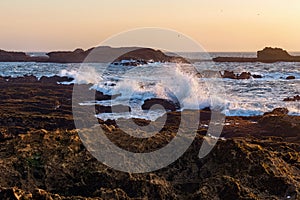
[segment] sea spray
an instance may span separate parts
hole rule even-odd
[[[65,76],[70,77],[74,79],[73,83],[82,84],[96,84],[103,80],[101,76],[99,76],[99,74],[96,69],[96,67],[90,66],[81,66],[80,68],[76,70],[76,69],[67,70],[65,69],[61,70],[60,75],[61,76]]]

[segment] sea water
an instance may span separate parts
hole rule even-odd
[[[133,117],[154,120],[166,112],[162,110],[155,110],[145,111],[140,108],[146,99],[157,98],[162,98],[174,101],[179,101],[182,109],[199,109],[207,107],[218,109],[228,116],[246,116],[261,115],[278,107],[287,107],[290,115],[300,115],[300,102],[286,102],[282,100],[287,97],[292,97],[300,94],[300,63],[287,62],[267,63],[215,63],[210,60],[197,60],[197,53],[186,53],[186,57],[196,60],[191,67],[201,74],[208,71],[218,73],[218,71],[229,70],[235,73],[248,72],[252,74],[260,75],[263,77],[256,79],[252,78],[244,80],[224,79],[217,77],[203,77],[195,76],[194,71],[185,70],[185,66],[181,64],[171,63],[150,63],[146,65],[138,66],[129,66],[111,65],[107,63],[62,64],[54,63],[4,62],[0,63],[0,76],[5,76],[20,77],[26,75],[33,75],[39,78],[43,76],[52,76],[56,75],[74,78],[74,81],[60,84],[85,84],[89,83],[93,85],[91,89],[95,89],[106,94],[121,94],[117,99],[96,102],[93,100],[81,103],[84,105],[96,103],[102,105],[129,105],[133,111],[124,113],[106,113],[98,115],[98,117],[104,119],[129,118]],[[213,53],[211,57],[222,56],[241,56],[254,57],[256,53]],[[295,76],[294,80],[286,80],[286,76]]]

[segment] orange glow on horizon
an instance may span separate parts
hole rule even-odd
[[[205,1],[189,0],[184,2],[179,0],[167,1],[154,0],[150,1],[143,1],[133,0],[129,1],[117,0],[90,0],[84,1],[74,0],[58,1],[60,0],[46,1],[30,0],[26,1],[18,0],[1,0],[0,5],[1,28],[0,37],[0,49],[11,50],[34,51],[71,50],[78,47],[86,49],[97,45],[110,36],[126,30],[141,27],[160,27],[176,30],[191,37],[201,44],[208,51],[255,51],[267,46],[280,47],[290,51],[300,51],[300,1],[294,0],[287,1],[273,0],[260,1],[254,0],[250,2],[233,0],[223,1],[219,0]]]

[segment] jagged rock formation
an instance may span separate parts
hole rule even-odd
[[[200,120],[196,138],[186,152],[176,161],[167,167],[153,172],[142,174],[131,174],[117,171],[99,162],[86,150],[77,133],[73,121],[71,101],[72,95],[72,85],[56,85],[57,78],[42,82],[31,76],[23,78],[12,78],[6,77],[0,80],[1,93],[0,106],[0,199],[152,199],[279,199],[299,199],[300,191],[300,117],[287,115],[287,110],[283,108],[277,109],[263,116],[249,117],[227,117],[221,136],[226,138],[219,141],[213,150],[203,160],[198,157],[199,150],[203,141],[209,142],[215,139],[206,135],[208,125],[210,121],[210,109],[199,111],[184,111],[187,117],[194,112],[200,112]],[[110,140],[121,148],[136,152],[147,152],[156,150],[164,146],[175,137],[180,124],[181,112],[168,112],[166,117],[167,121],[162,129],[152,137],[146,138],[134,138],[121,130],[114,120],[103,121],[99,119],[99,124],[103,129]],[[139,119],[133,119],[137,124],[147,125],[150,121]],[[99,99],[114,98],[104,95],[98,94]],[[85,85],[87,89],[91,86]],[[87,132],[92,131],[87,128]]]

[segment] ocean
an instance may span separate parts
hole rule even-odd
[[[261,78],[243,80],[195,77],[184,68],[187,66],[173,63],[150,63],[146,65],[138,66],[116,66],[105,63],[91,63],[77,64],[73,63],[65,64],[52,63],[4,62],[0,63],[0,75],[5,76],[20,77],[26,75],[33,75],[39,78],[43,76],[67,76],[75,79],[69,83],[65,82],[59,84],[67,84],[74,83],[83,84],[92,83],[92,88],[108,94],[121,94],[117,99],[102,101],[92,101],[82,102],[82,105],[98,104],[103,105],[129,105],[133,111],[124,113],[109,113],[99,114],[98,117],[102,119],[133,118],[141,118],[153,120],[163,115],[166,111],[153,109],[149,111],[142,110],[141,106],[146,99],[156,98],[162,98],[180,102],[181,109],[199,109],[207,107],[220,110],[227,116],[250,116],[261,115],[278,107],[286,107],[289,111],[289,115],[300,115],[300,102],[284,102],[283,98],[292,97],[300,94],[300,63],[285,62],[269,63],[216,63],[208,59],[204,60],[199,59],[200,55],[196,53],[184,53],[185,57],[196,60],[192,65],[200,74],[210,71],[217,72],[227,70],[235,72],[233,73],[249,72],[256,75],[261,75]],[[257,53],[210,53],[211,57],[223,56],[246,57],[255,57]],[[286,80],[286,76],[295,76],[294,80]],[[294,52],[291,55],[300,55],[300,53]]]

